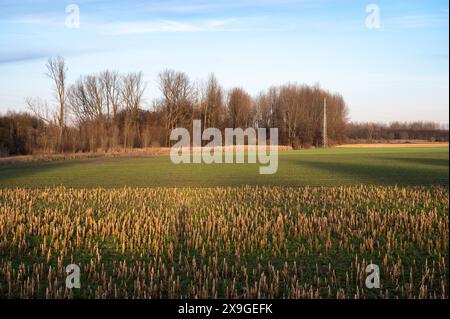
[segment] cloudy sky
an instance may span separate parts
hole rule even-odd
[[[448,124],[449,108],[449,41],[448,1],[412,0],[361,1],[357,0],[222,0],[124,1],[88,0],[59,1],[47,0],[0,0],[0,112],[26,110],[25,101],[26,96],[38,96],[51,100],[52,93],[49,81],[45,76],[45,62],[50,56],[65,56],[69,69],[69,82],[83,74],[96,73],[108,68],[123,72],[142,71],[147,82],[146,107],[150,108],[152,99],[159,97],[155,79],[161,70],[168,68],[186,72],[192,79],[200,81],[213,71],[226,89],[240,85],[254,95],[270,86],[291,82],[311,84],[320,83],[321,87],[343,95],[349,107],[351,120],[359,121],[430,120]],[[80,12],[78,29],[75,13]],[[379,28],[375,21],[379,9]]]

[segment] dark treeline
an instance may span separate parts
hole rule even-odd
[[[117,150],[130,148],[171,146],[169,138],[172,129],[178,127],[191,128],[193,119],[201,119],[203,128],[214,127],[222,130],[228,127],[234,128],[261,127],[268,128],[275,127],[279,129],[279,144],[292,146],[298,148],[318,147],[322,145],[323,123],[323,103],[326,98],[328,141],[330,145],[346,142],[347,138],[356,139],[403,138],[407,132],[409,138],[441,140],[441,131],[423,124],[425,129],[402,129],[396,131],[390,127],[377,124],[349,124],[347,118],[347,108],[342,96],[330,93],[317,86],[290,84],[270,88],[253,97],[241,88],[223,89],[213,74],[203,83],[193,83],[185,73],[165,69],[159,74],[157,80],[161,98],[154,100],[150,110],[143,109],[143,96],[146,89],[142,73],[121,74],[114,71],[106,71],[96,74],[82,76],[74,83],[66,83],[67,68],[63,57],[51,58],[45,66],[55,94],[55,101],[49,103],[38,98],[27,98],[30,113],[8,113],[0,117],[0,155],[66,152],[87,152]]]
[[[433,122],[413,122],[409,123],[405,122],[394,122],[389,124],[375,123],[348,123],[347,128],[347,133],[348,141],[365,141],[369,142],[373,141],[394,140],[423,140],[431,142],[445,142],[449,140],[449,133],[448,126],[441,125]]]

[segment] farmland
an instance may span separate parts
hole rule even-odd
[[[81,188],[86,187],[105,187],[110,188],[126,186],[135,187],[205,187],[255,185],[290,186],[331,186],[369,184],[382,185],[448,185],[449,152],[448,147],[408,148],[339,148],[298,151],[280,151],[278,172],[273,175],[258,175],[258,164],[197,164],[173,165],[168,156],[161,156],[130,158],[100,158],[62,161],[6,164],[0,164],[0,187],[33,187],[64,186]]]
[[[102,158],[65,161],[0,164],[0,298],[334,298],[448,298],[449,252],[448,148],[354,148],[280,152],[279,171],[273,176],[259,176],[257,166],[249,164],[229,165],[173,165],[167,156],[140,158]],[[65,266],[73,262],[81,267],[81,289],[65,289]],[[368,289],[365,284],[367,264],[377,264],[380,269],[380,289]]]
[[[62,188],[35,190],[17,189],[0,191],[0,225],[2,259],[0,263],[0,294],[5,297],[85,298],[214,298],[218,297],[233,298],[448,298],[448,189],[440,187],[378,187],[374,186],[315,188],[247,187],[205,189],[137,188],[80,190]],[[81,289],[66,290],[64,286],[65,264],[77,263],[82,271]],[[370,263],[379,264],[381,271],[381,289],[365,289],[365,266]]]

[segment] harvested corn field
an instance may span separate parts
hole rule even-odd
[[[6,298],[448,298],[448,255],[449,249],[448,188],[442,186],[420,187],[372,186],[308,187],[244,186],[209,188],[158,188],[76,189],[60,187],[39,189],[9,188],[0,189],[0,297]],[[66,289],[66,267],[71,263],[80,267],[80,289]],[[366,268],[371,263],[380,268],[380,289],[368,289],[365,282],[367,277]]]

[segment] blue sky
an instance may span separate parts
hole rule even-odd
[[[357,0],[248,0],[208,1],[204,0],[136,1],[74,0],[70,1],[32,0],[0,0],[0,112],[26,110],[25,101],[26,96],[38,96],[51,100],[52,92],[49,81],[45,76],[45,63],[48,57],[59,55],[65,56],[69,69],[69,82],[83,74],[96,73],[108,68],[123,72],[142,71],[147,82],[145,107],[150,108],[152,99],[159,97],[156,82],[157,74],[166,67],[185,72],[195,81],[204,79],[213,71],[224,87],[241,86],[254,95],[270,86],[291,82],[310,84],[320,83],[321,87],[343,95],[349,107],[351,119],[357,121],[427,120],[448,123],[449,109],[449,37],[448,1],[414,0],[361,1]],[[67,28],[65,22],[69,14],[65,12],[66,6],[73,3],[80,9],[80,28]],[[367,4],[376,4],[380,11],[380,28],[366,28]]]

